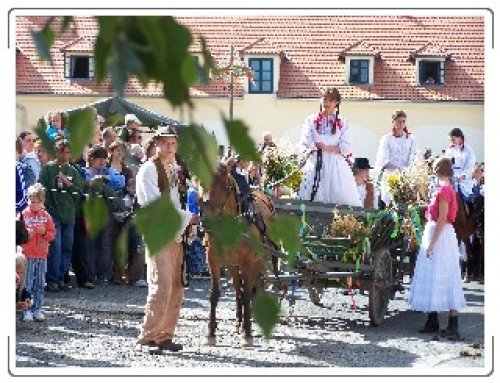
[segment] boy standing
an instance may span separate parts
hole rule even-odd
[[[22,246],[27,262],[25,278],[25,285],[33,300],[33,305],[24,312],[24,320],[28,321],[31,320],[41,321],[46,320],[43,311],[45,276],[47,268],[47,257],[50,242],[54,239],[56,231],[53,220],[49,214],[44,208],[45,195],[43,186],[38,183],[28,188],[28,206],[22,214],[29,234],[29,241]]]

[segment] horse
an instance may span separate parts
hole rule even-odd
[[[456,233],[458,242],[464,242],[467,258],[463,265],[465,269],[466,278],[469,280],[473,273],[475,277],[479,277],[478,273],[482,273],[482,270],[475,265],[472,246],[470,241],[470,237],[478,232],[478,228],[481,228],[484,223],[484,197],[480,196],[477,196],[472,206],[470,206],[469,212],[467,212],[466,203],[463,198],[462,193],[457,191],[456,193],[457,203],[457,213],[455,221],[453,225]]]
[[[220,252],[208,230],[204,240],[207,251],[207,261],[211,277],[210,314],[205,345],[215,346],[216,342],[216,309],[220,295],[221,266],[225,265],[230,273],[235,291],[237,307],[236,314],[236,333],[240,333],[242,325],[244,332],[242,346],[253,346],[251,315],[251,300],[255,289],[265,269],[267,259],[256,250],[254,244],[243,237],[232,249]],[[248,196],[239,196],[237,184],[226,165],[220,165],[215,175],[209,193],[208,201],[204,203],[204,209],[213,216],[225,213],[236,217],[241,214],[242,198],[248,198]],[[251,229],[256,238],[260,238],[264,235],[262,225],[268,225],[270,219],[275,213],[273,204],[270,198],[262,192],[256,190],[252,191],[254,215],[262,219],[262,222],[253,224]]]

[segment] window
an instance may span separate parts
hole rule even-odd
[[[345,79],[346,84],[353,85],[368,85],[373,84],[374,72],[375,56],[345,56],[345,62],[346,66]]]
[[[417,61],[417,67],[418,73],[417,84],[425,86],[440,85],[444,85],[444,60],[421,59]]]
[[[251,67],[253,71],[253,81],[249,80],[249,93],[273,93],[273,58],[266,59],[258,58],[249,58],[249,67]]]
[[[65,58],[65,77],[72,79],[94,79],[94,58],[91,56],[83,54],[76,54],[74,55],[67,55]]]
[[[350,59],[349,78],[349,84],[369,84],[369,60],[365,59]]]

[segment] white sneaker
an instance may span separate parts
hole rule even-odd
[[[133,285],[137,287],[148,287],[148,283],[143,279],[140,279],[136,281]]]
[[[33,321],[34,319],[33,315],[31,311],[25,311],[23,315],[23,321]]]
[[[41,311],[36,311],[33,315],[34,320],[37,321],[45,321],[45,316],[43,312]]]

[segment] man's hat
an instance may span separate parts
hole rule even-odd
[[[176,137],[179,135],[178,134],[174,126],[172,125],[167,125],[165,126],[158,126],[155,136],[158,137]]]
[[[352,167],[352,169],[360,169],[358,170],[367,169],[373,169],[370,164],[368,159],[366,158],[355,158],[354,163]]]
[[[135,114],[126,114],[124,120],[125,124],[127,124],[129,122],[135,122],[141,125],[142,123],[137,117]]]

